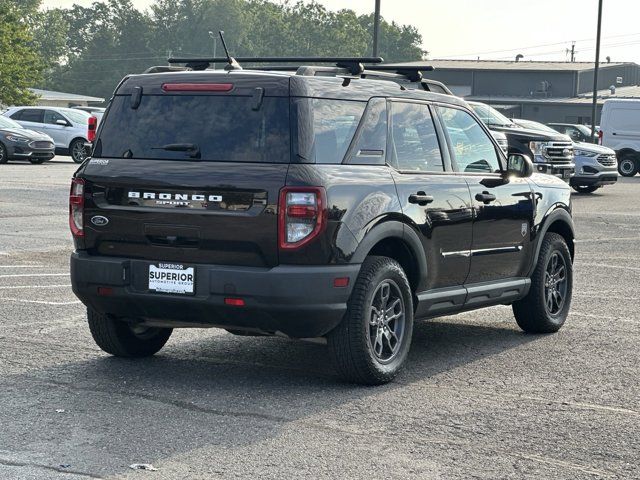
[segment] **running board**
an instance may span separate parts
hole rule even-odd
[[[512,278],[495,281],[472,284],[463,286],[449,287],[422,292],[417,295],[418,301],[415,317],[422,318],[435,317],[488,306],[511,303],[522,298],[527,295],[531,282],[529,278]]]

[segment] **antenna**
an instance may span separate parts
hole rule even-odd
[[[234,58],[230,56],[224,37],[224,31],[220,30],[219,35],[225,52],[226,58],[227,56],[228,65],[225,66],[225,70],[231,71],[232,70],[242,70],[242,68],[238,62]]]

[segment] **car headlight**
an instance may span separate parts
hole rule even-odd
[[[543,155],[544,151],[544,147],[546,146],[546,142],[539,142],[533,141],[529,143],[529,147],[531,151],[534,155]]]
[[[587,150],[582,150],[578,148],[575,148],[574,151],[574,156],[592,157],[596,157],[598,154],[598,153],[586,151]]]
[[[28,143],[29,141],[29,139],[25,137],[18,136],[12,135],[8,135],[6,138],[11,141],[21,143]]]

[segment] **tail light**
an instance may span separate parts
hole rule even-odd
[[[326,194],[323,187],[285,187],[280,191],[278,228],[279,234],[279,244],[281,249],[295,249],[309,243],[323,231],[326,225]]]
[[[84,203],[84,192],[85,180],[78,178],[73,178],[72,180],[69,199],[69,223],[72,234],[75,237],[84,237],[83,223]]]
[[[87,139],[90,143],[95,141],[97,125],[97,119],[95,116],[91,116],[88,120],[88,128]]]
[[[601,145],[602,145],[603,139],[603,132],[604,131],[600,130],[598,132],[598,144]]]

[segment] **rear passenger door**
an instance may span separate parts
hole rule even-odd
[[[387,161],[393,168],[393,175],[404,215],[409,218],[413,228],[420,238],[427,258],[428,283],[425,289],[432,289],[461,286],[467,277],[469,266],[468,252],[471,247],[472,213],[469,189],[463,177],[452,174],[449,157],[445,144],[441,143],[430,106],[425,103],[402,101],[392,101],[389,106],[390,115],[389,142]]]
[[[63,148],[68,147],[68,142],[66,141],[67,133],[66,133],[69,128],[70,122],[61,114],[53,110],[44,110],[44,124],[42,130],[54,139],[56,147]],[[61,125],[56,123],[59,119],[67,123],[67,125]]]
[[[469,185],[474,214],[470,272],[466,282],[470,284],[526,276],[528,271],[532,245],[530,239],[534,213],[532,190],[528,179],[506,176],[503,172],[503,156],[490,135],[471,114],[464,109],[446,106],[438,106],[439,117],[446,135],[454,168]]]
[[[21,125],[26,128],[29,129],[42,132],[43,114],[43,109],[25,108],[14,113],[11,118],[17,121]]]

